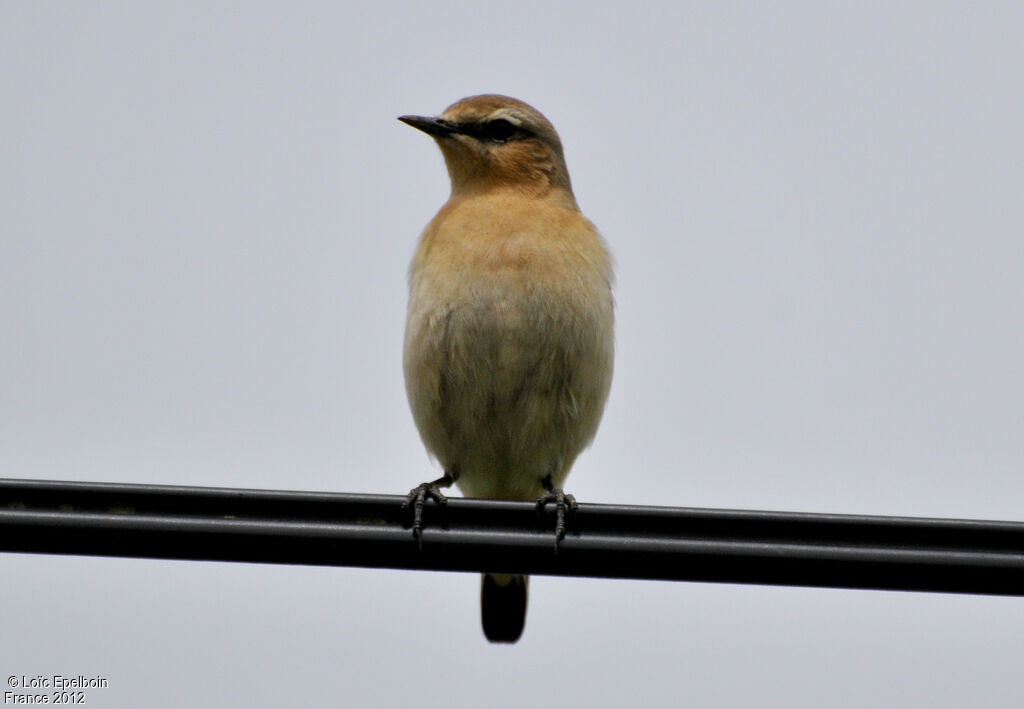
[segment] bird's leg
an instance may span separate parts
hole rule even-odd
[[[567,513],[575,513],[579,505],[573,495],[564,493],[563,489],[554,487],[552,477],[550,473],[540,480],[545,491],[536,501],[538,514],[542,513],[546,504],[554,501],[556,508],[555,544],[555,551],[557,554],[559,542],[565,537],[567,527],[566,522]]]
[[[403,503],[403,510],[411,505],[413,509],[413,517],[412,532],[414,538],[422,549],[423,515],[424,507],[427,499],[433,499],[437,504],[442,506],[447,503],[447,498],[441,491],[441,487],[450,487],[458,478],[457,472],[453,469],[445,472],[443,476],[434,481],[422,483],[411,490]]]

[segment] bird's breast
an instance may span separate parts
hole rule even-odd
[[[405,345],[406,384],[415,420],[428,449],[446,466],[461,467],[466,494],[514,497],[527,488],[530,496],[544,473],[562,473],[595,433],[610,383],[612,359],[612,310],[607,255],[599,236],[577,211],[516,215],[514,209],[497,212],[468,208],[461,213],[441,214],[426,230],[410,271],[410,296]]]

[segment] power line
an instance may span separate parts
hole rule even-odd
[[[398,496],[0,479],[0,551],[33,553],[457,571],[482,571],[555,575],[1013,595],[1024,595],[1024,523],[1012,522],[580,504],[556,553],[554,546],[554,510],[549,506],[541,516],[531,503],[452,498],[444,508],[428,503],[421,549],[410,532],[411,515]]]

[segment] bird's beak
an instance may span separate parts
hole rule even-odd
[[[404,115],[397,119],[430,135],[437,137],[442,137],[450,135],[457,132],[458,128],[456,124],[450,121],[436,117],[430,117],[411,115]]]

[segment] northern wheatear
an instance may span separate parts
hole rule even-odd
[[[459,100],[437,117],[403,116],[398,119],[434,137],[443,154],[451,180],[451,197],[424,230],[409,270],[410,292],[404,347],[404,374],[413,417],[427,449],[443,465],[444,477],[413,489],[407,503],[415,508],[414,535],[421,538],[423,503],[428,497],[444,503],[440,488],[456,483],[466,496],[557,503],[556,545],[565,532],[564,512],[576,502],[560,490],[575,459],[595,436],[609,391],[613,366],[612,262],[601,237],[576,204],[558,133],[543,115],[520,100],[498,95],[480,95]],[[516,642],[525,624],[527,577],[485,573],[481,593],[483,629],[492,642]]]

